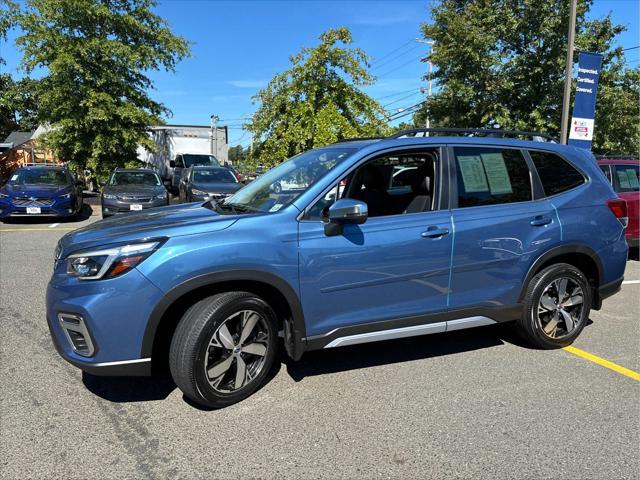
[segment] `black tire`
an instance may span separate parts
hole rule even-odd
[[[208,407],[221,408],[238,402],[248,397],[265,383],[276,356],[278,331],[276,316],[273,310],[264,300],[248,292],[226,292],[206,298],[196,303],[188,309],[181,319],[173,336],[170,349],[169,365],[172,376],[175,382],[185,395],[195,402]],[[268,336],[265,342],[266,353],[258,373],[246,384],[234,392],[224,393],[214,389],[206,372],[206,368],[211,339],[224,322],[236,314],[249,309],[259,314],[264,321],[261,325],[267,330]]]
[[[588,320],[592,301],[591,287],[587,278],[581,271],[572,265],[564,263],[558,263],[545,268],[533,277],[527,286],[524,301],[524,306],[522,314],[516,325],[519,334],[528,342],[536,347],[544,349],[555,349],[564,347],[571,344],[580,334]],[[542,296],[546,289],[561,279],[569,279],[582,289],[582,307],[579,313],[575,310],[576,316],[573,329],[558,338],[554,338],[545,332],[538,316],[538,311]],[[560,325],[564,323],[566,328],[566,324],[562,319],[562,315],[557,315],[561,321]]]

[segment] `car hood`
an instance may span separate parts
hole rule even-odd
[[[55,185],[12,185],[8,184],[0,190],[4,193],[14,196],[23,196],[50,197],[65,194],[71,191],[72,189],[70,185],[63,186]]]
[[[106,185],[103,191],[104,193],[117,194],[138,195],[142,196],[147,195],[159,195],[166,190],[164,186],[160,185]]]
[[[244,185],[237,183],[230,183],[213,182],[209,183],[193,183],[192,188],[204,191],[208,193],[234,193],[240,189]]]
[[[173,205],[121,216],[117,216],[96,222],[67,234],[60,240],[56,254],[57,258],[63,258],[72,252],[94,247],[160,237],[172,237],[197,233],[205,233],[219,231],[227,228],[237,221],[237,216],[220,215],[199,203]]]

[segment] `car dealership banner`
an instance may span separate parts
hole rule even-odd
[[[582,52],[579,55],[579,61],[576,92],[575,97],[573,115],[571,121],[568,145],[584,148],[590,150],[591,148],[593,136],[596,98],[602,58],[601,54]]]

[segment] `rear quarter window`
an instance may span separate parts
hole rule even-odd
[[[585,178],[577,169],[559,156],[550,152],[534,151],[529,151],[541,182],[546,196],[551,196],[565,192],[585,183]]]

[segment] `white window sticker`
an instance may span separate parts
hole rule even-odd
[[[282,208],[283,204],[276,203],[268,210],[271,212],[275,212]]]
[[[472,155],[470,156],[457,156],[466,193],[479,192],[488,192],[489,188],[484,168],[483,169],[482,160],[479,156]]]
[[[491,194],[496,195],[513,193],[512,187],[503,155],[500,153],[486,153],[481,155],[485,170],[488,180]]]
[[[620,188],[631,188],[631,183],[630,185],[629,177],[626,171],[618,170],[617,171],[617,175],[619,180]]]

